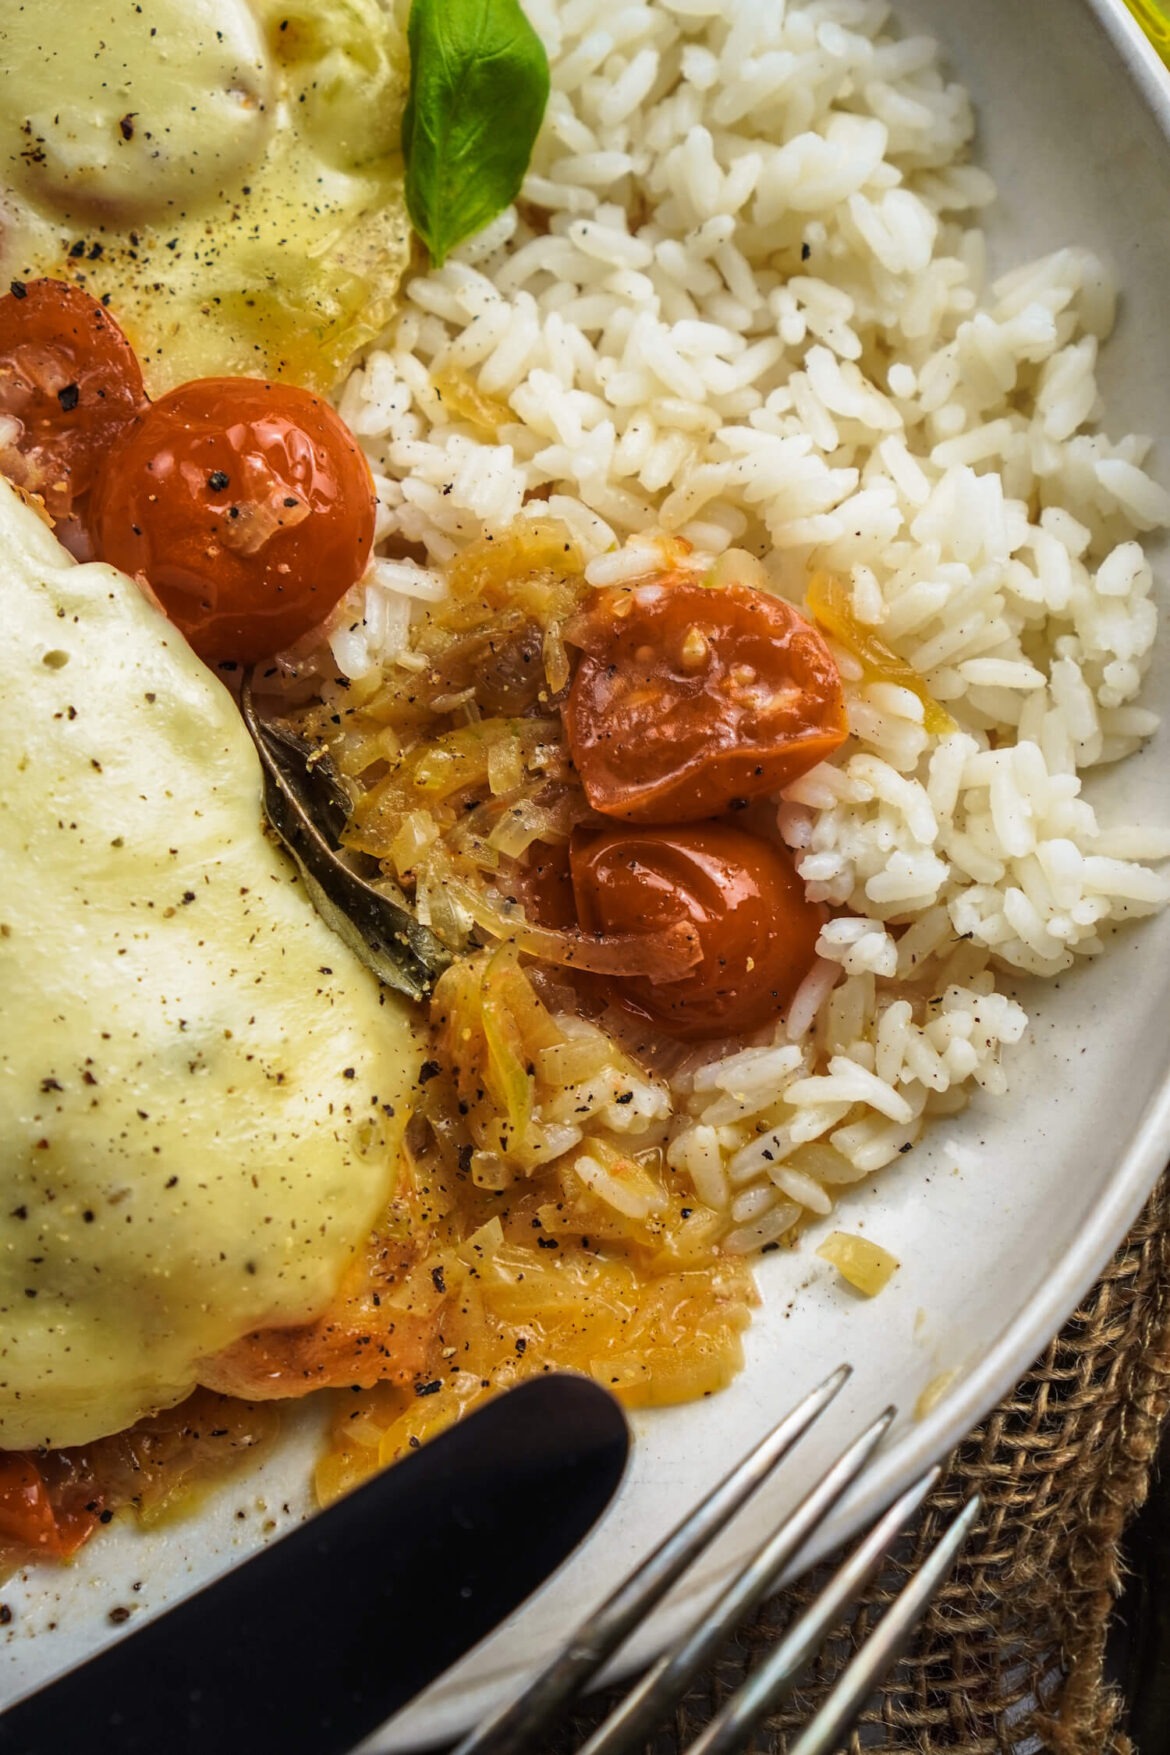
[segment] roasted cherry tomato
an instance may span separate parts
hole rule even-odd
[[[17,1542],[47,1556],[66,1558],[80,1547],[97,1526],[99,1519],[96,1510],[74,1505],[67,1509],[54,1509],[47,1484],[33,1458],[22,1453],[5,1453],[0,1456],[0,1540]]]
[[[40,494],[53,518],[69,517],[75,502],[90,489],[100,463],[146,402],[141,373],[131,345],[103,306],[78,287],[57,281],[42,279],[13,283],[13,290],[0,299],[0,414],[17,424],[18,432],[0,440],[0,470],[24,490]]]
[[[518,875],[517,882],[525,905],[539,924],[556,930],[571,929],[577,925],[577,910],[573,892],[569,846],[567,842],[549,843],[536,842],[531,848],[525,865]]]
[[[366,568],[372,546],[375,504],[372,476],[361,450],[336,414],[320,399],[294,386],[246,378],[199,379],[178,387],[148,408],[112,454],[94,492],[90,522],[99,555],[126,572],[143,577],[198,653],[208,662],[259,660],[295,642],[320,622]]]
[[[671,577],[651,583],[604,590],[568,633],[583,649],[563,716],[569,745],[590,805],[604,814],[642,823],[691,821],[719,814],[735,801],[777,791],[840,746],[847,732],[840,674],[820,633],[786,601],[754,588],[734,584],[718,589]]]
[[[590,931],[635,932],[687,921],[697,929],[702,955],[700,963],[681,980],[657,984],[633,977],[610,983],[614,996],[676,1038],[699,1040],[750,1032],[781,1013],[813,963],[823,911],[806,900],[803,886],[783,849],[726,824],[708,822],[678,827],[618,827],[575,831],[569,847],[573,888],[581,926]]]

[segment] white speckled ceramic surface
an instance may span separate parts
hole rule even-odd
[[[834,1222],[865,1232],[896,1252],[902,1269],[876,1303],[857,1299],[814,1254],[817,1232],[809,1232],[798,1254],[768,1257],[759,1273],[765,1303],[748,1338],[748,1370],[718,1399],[639,1417],[632,1472],[610,1514],[567,1572],[368,1747],[397,1752],[448,1737],[499,1699],[797,1396],[844,1358],[856,1367],[852,1383],[756,1509],[734,1526],[690,1590],[697,1598],[749,1547],[773,1508],[805,1487],[843,1439],[890,1400],[903,1410],[880,1463],[824,1530],[810,1559],[832,1548],[974,1424],[1038,1354],[1121,1238],[1170,1151],[1170,913],[1120,935],[1107,956],[1052,985],[1020,990],[1034,1025],[1010,1060],[1011,1092],[939,1125],[920,1148],[842,1203]],[[1113,259],[1123,290],[1118,330],[1100,365],[1111,430],[1158,434],[1154,473],[1170,482],[1170,80],[1119,0],[981,0],[977,7],[940,0],[894,0],[898,18],[942,37],[956,75],[972,88],[980,120],[979,157],[1000,183],[1000,202],[985,218],[999,268],[1067,242],[1088,243]],[[68,1572],[13,1581],[0,1592],[13,1617],[0,1631],[0,1696],[13,1698],[118,1634],[108,1612],[127,1606],[136,1621],[219,1571],[303,1512],[314,1433],[310,1414],[277,1457],[220,1495],[197,1519],[146,1536],[117,1527]],[[1170,726],[1143,754],[1088,791],[1104,820],[1170,820]],[[1165,626],[1145,700],[1170,710],[1170,625]],[[642,1634],[633,1656],[644,1657],[676,1630],[686,1606],[672,1600]],[[945,1372],[955,1373],[946,1392],[922,1420],[912,1414],[923,1388]],[[1165,545],[1153,551],[1165,621],[1170,624],[1170,555]]]

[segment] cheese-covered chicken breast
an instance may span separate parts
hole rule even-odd
[[[325,390],[387,323],[410,250],[399,139],[409,66],[406,41],[386,0],[40,0],[13,0],[0,6],[0,283],[46,275],[72,281],[113,304],[140,357],[149,393],[155,396],[195,376],[249,373]]]
[[[292,868],[262,830],[260,766],[231,697],[133,582],[107,565],[75,565],[34,512],[0,481],[0,1382],[0,1448],[74,1444],[115,1430],[188,1394],[201,1361],[257,1329],[308,1323],[324,1311],[388,1196],[418,1060],[407,1007],[380,987],[313,911]]]

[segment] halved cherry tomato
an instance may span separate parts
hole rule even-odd
[[[98,1525],[97,1511],[76,1505],[55,1509],[45,1480],[35,1461],[24,1453],[2,1453],[0,1457],[0,1539],[19,1543],[47,1556],[66,1558],[80,1547]]]
[[[783,849],[727,824],[707,822],[679,827],[576,829],[570,844],[572,883],[581,924],[586,929],[619,932],[651,930],[680,921],[692,922],[699,934],[703,960],[681,980],[656,984],[637,977],[611,981],[612,995],[678,1039],[701,1040],[753,1031],[782,1012],[812,964],[824,911],[806,900],[802,884]]]
[[[0,298],[0,414],[18,423],[19,432],[0,443],[0,470],[24,490],[40,494],[54,519],[69,516],[76,501],[90,489],[101,461],[146,402],[140,368],[129,342],[101,304],[77,286],[49,279],[14,282],[12,291]]]
[[[719,814],[733,803],[778,790],[841,745],[847,730],[840,676],[821,634],[786,601],[759,590],[734,584],[717,589],[671,576],[652,583],[605,589],[566,635],[584,649],[563,714],[567,737],[589,803],[601,813],[641,823],[691,821]]]
[[[370,467],[344,424],[324,401],[299,388],[257,379],[200,379],[178,387],[148,408],[111,455],[94,492],[90,522],[100,557],[145,580],[201,657],[210,662],[257,661],[293,643],[319,623],[366,568],[373,541],[375,501]]]

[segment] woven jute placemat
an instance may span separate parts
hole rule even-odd
[[[1119,1543],[1126,1524],[1145,1497],[1162,1421],[1170,1404],[1170,1171],[1128,1238],[1072,1319],[1010,1396],[953,1452],[901,1551],[791,1699],[752,1745],[762,1755],[784,1755],[878,1615],[973,1489],[983,1494],[984,1512],[963,1559],[933,1607],[910,1650],[846,1747],[852,1755],[1134,1755],[1118,1725],[1119,1703],[1102,1670],[1107,1626],[1119,1587]],[[645,1755],[680,1755],[817,1587],[824,1570],[769,1602],[713,1669],[699,1679],[669,1724],[645,1747]],[[549,1755],[569,1755],[602,1720],[617,1695],[596,1697],[549,1746]]]

